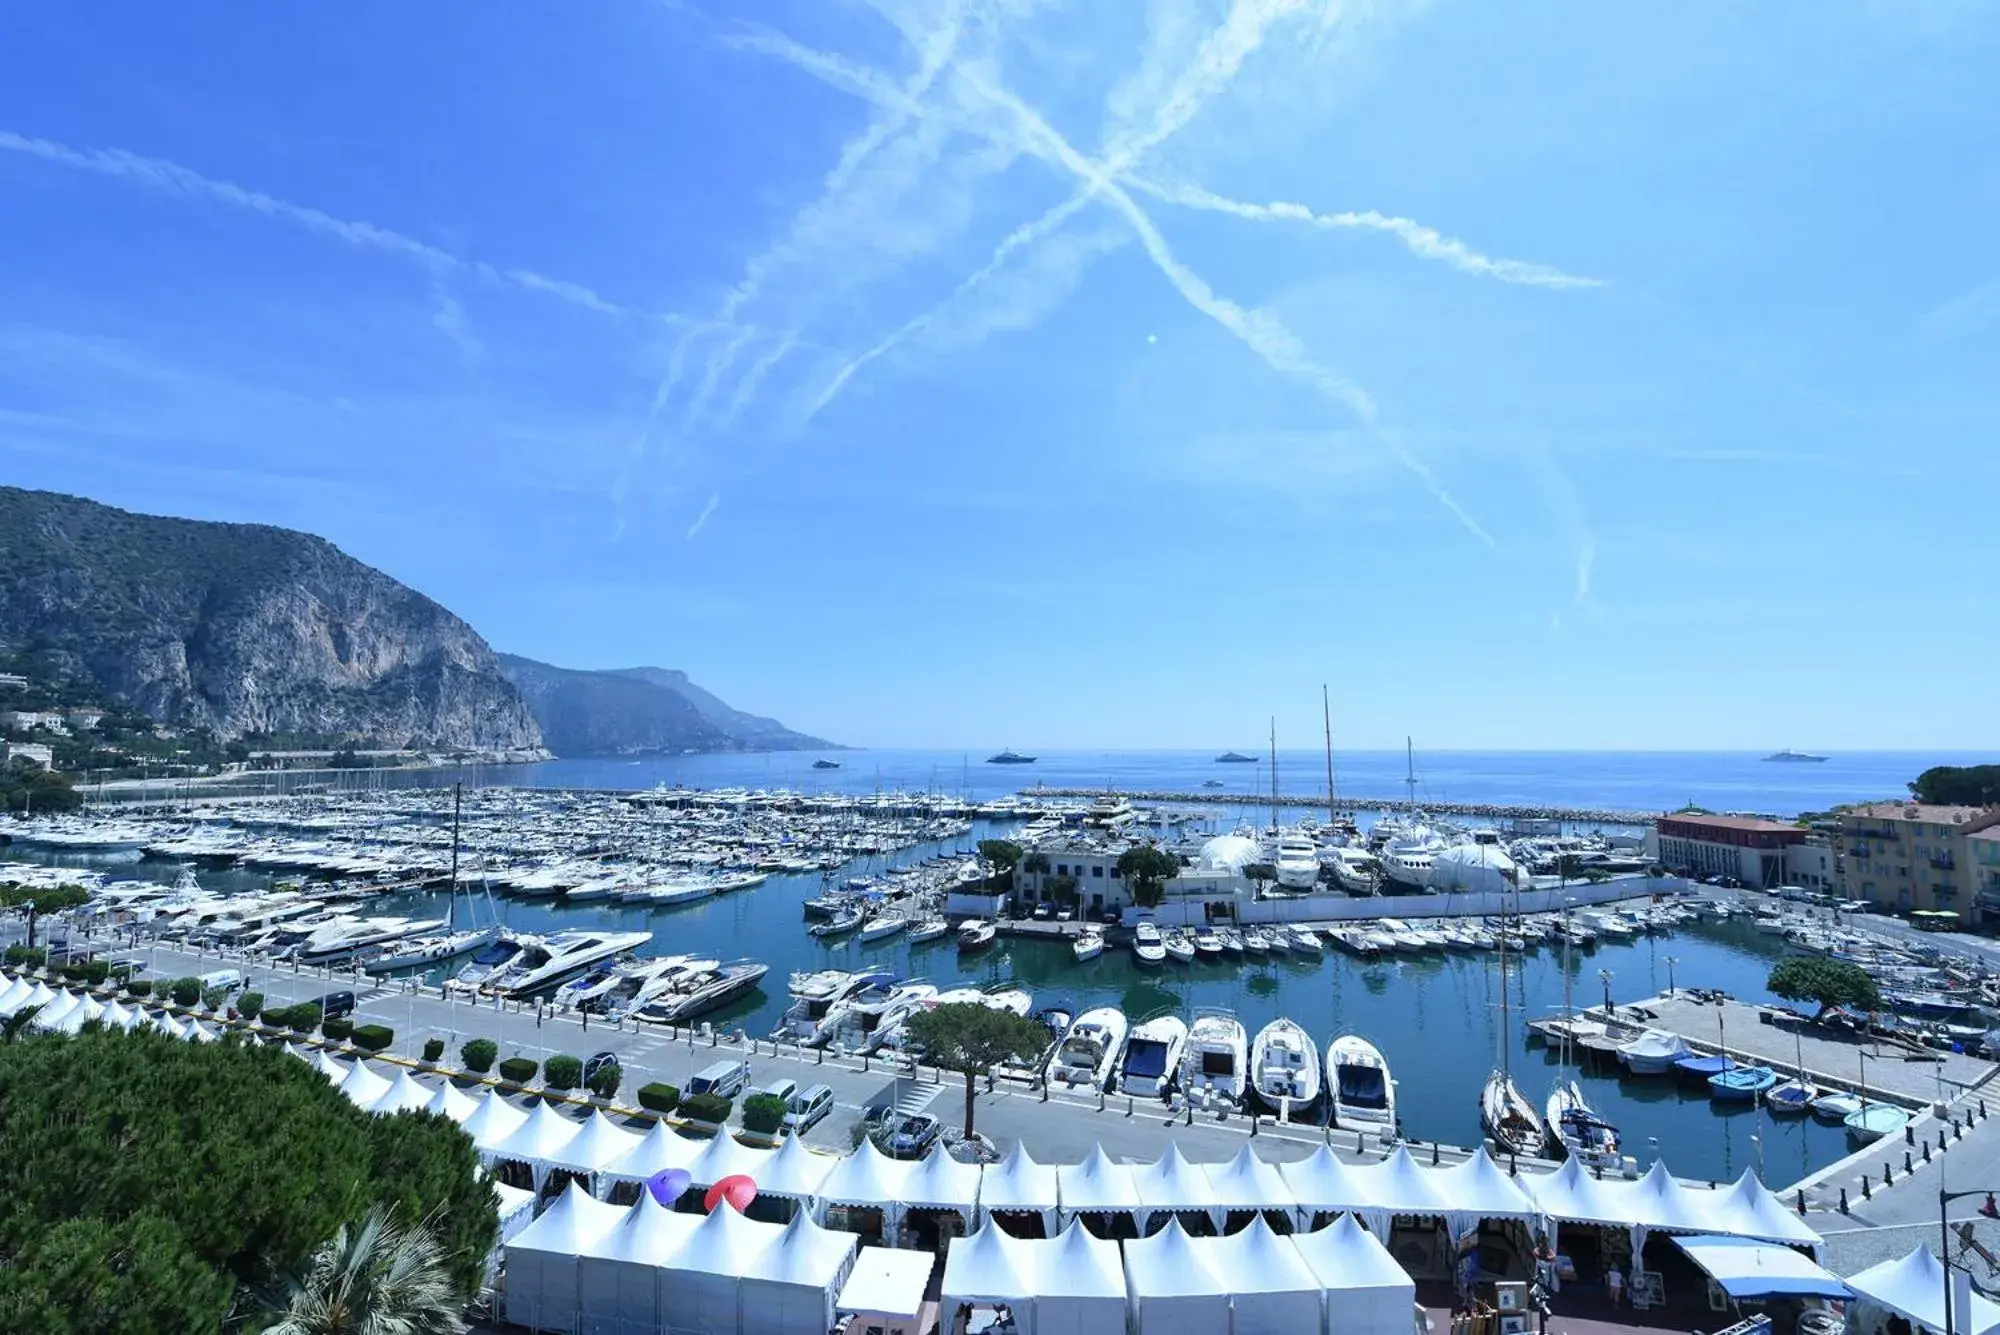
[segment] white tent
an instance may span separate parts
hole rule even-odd
[[[620,1223],[593,1241],[581,1259],[578,1276],[583,1332],[616,1335],[660,1328],[659,1309],[662,1278],[660,1267],[683,1247],[702,1222],[700,1216],[676,1213],[647,1196],[621,1213]]]
[[[358,1060],[337,1087],[356,1107],[367,1108],[391,1088],[391,1082],[368,1066],[365,1061]],[[189,1038],[199,1041],[194,1031],[201,1029],[197,1021],[189,1024]]]
[[[1737,1236],[1809,1246],[1817,1256],[1823,1239],[1793,1211],[1787,1209],[1775,1194],[1768,1190],[1751,1170],[1747,1170],[1725,1193],[1726,1200],[1722,1203],[1725,1219],[1729,1226],[1724,1232]]]
[[[30,982],[25,979],[18,979],[5,993],[0,993],[0,1018],[9,1018],[27,1008],[45,1006],[55,999],[56,994],[39,980]]]
[[[981,1181],[980,1166],[953,1159],[939,1141],[905,1180],[901,1199],[905,1208],[955,1209],[970,1227],[975,1215]]]
[[[1570,1156],[1555,1172],[1522,1179],[1541,1212],[1550,1219],[1561,1222],[1621,1225],[1630,1222],[1621,1212],[1624,1207],[1618,1185],[1600,1180],[1585,1168],[1579,1159]]]
[[[1658,1161],[1638,1182],[1595,1179],[1573,1160],[1552,1175],[1527,1181],[1543,1215],[1559,1222],[1594,1223],[1628,1228],[1635,1251],[1642,1249],[1650,1232],[1759,1236],[1782,1241],[1801,1241],[1817,1247],[1820,1238],[1798,1220],[1773,1221],[1749,1189],[1738,1183],[1742,1195],[1685,1188]]]
[[[1277,1235],[1259,1213],[1246,1229],[1227,1236],[1193,1241],[1192,1247],[1203,1254],[1214,1272],[1222,1277],[1231,1296],[1233,1328],[1237,1335],[1281,1335],[1318,1329],[1324,1300],[1320,1282],[1288,1238]]]
[[[500,1239],[502,1243],[519,1234],[534,1218],[535,1194],[530,1191],[509,1186],[496,1180],[491,1183],[495,1197]]]
[[[161,1034],[179,1040],[186,1040],[191,1023],[186,1027],[174,1016],[163,1011],[153,1015],[151,1023],[154,1029]],[[341,1066],[341,1078],[344,1078],[346,1068]]]
[[[1717,1193],[1690,1189],[1681,1185],[1668,1171],[1662,1162],[1657,1161],[1638,1182],[1630,1184],[1629,1211],[1626,1217],[1647,1229],[1689,1233],[1726,1233],[1716,1209],[1720,1198]]]
[[[1340,1335],[1407,1335],[1412,1328],[1415,1293],[1414,1281],[1393,1258],[1380,1240],[1367,1232],[1351,1213],[1320,1230],[1293,1236],[1292,1243],[1322,1287],[1329,1314],[1337,1310]]]
[[[914,1331],[925,1306],[925,1295],[933,1259],[929,1253],[882,1247],[863,1247],[858,1251],[851,1271],[836,1300],[836,1312],[855,1314],[854,1329],[880,1328],[906,1335]]]
[[[746,1175],[757,1181],[761,1171],[773,1156],[774,1151],[744,1146],[726,1131],[721,1131],[709,1139],[692,1161],[686,1165],[694,1186],[704,1188],[733,1175]]]
[[[1115,1335],[1124,1328],[1128,1297],[1119,1245],[1092,1235],[1075,1219],[1057,1238],[1023,1244],[1034,1263],[1037,1292],[1033,1314],[1035,1335]]]
[[[128,1032],[141,1022],[143,1017],[141,1012],[128,1008],[115,1000],[105,1005],[101,1020],[108,1027],[115,1028],[123,1032]]]
[[[481,1105],[480,1101],[473,1098],[457,1088],[449,1079],[444,1079],[433,1093],[423,1110],[432,1114],[444,1116],[455,1124],[464,1126]]]
[[[605,1115],[601,1108],[593,1111],[579,1131],[558,1150],[547,1158],[547,1166],[582,1174],[594,1174],[628,1154],[640,1144],[642,1138],[636,1133],[620,1127]]]
[[[1364,1204],[1356,1211],[1378,1236],[1388,1237],[1394,1217],[1451,1218],[1458,1206],[1443,1189],[1442,1175],[1417,1165],[1406,1146],[1399,1145],[1388,1159],[1375,1163],[1350,1166],[1350,1173],[1364,1193]]]
[[[656,1122],[649,1132],[623,1156],[603,1169],[602,1176],[611,1181],[645,1181],[664,1171],[675,1168],[686,1169],[701,1152],[702,1144],[679,1135],[664,1122]]]
[[[46,1011],[37,1017],[37,1023],[42,1027],[51,1031],[75,1035],[85,1024],[103,1019],[105,1007],[93,997],[86,994],[79,994],[74,1004],[64,1008],[57,1018],[50,1020]]]
[[[1462,1237],[1477,1230],[1482,1220],[1493,1219],[1535,1220],[1541,1211],[1519,1181],[1499,1168],[1481,1146],[1465,1161],[1443,1169],[1431,1170],[1430,1177],[1452,1207],[1446,1217],[1449,1230],[1454,1237]]]
[[[494,1147],[503,1142],[527,1120],[527,1114],[496,1093],[489,1092],[477,1100],[475,1110],[459,1125],[471,1138],[477,1150],[491,1162]]]
[[[1023,1144],[1018,1143],[1011,1155],[1001,1163],[984,1167],[978,1197],[983,1211],[1004,1210],[1038,1213],[1042,1215],[1046,1226],[1053,1226],[1052,1216],[1060,1201],[1057,1169],[1034,1161]]]
[[[204,1024],[196,1019],[190,1019],[186,1026],[185,1037],[190,1041],[198,1043],[213,1043],[219,1041],[219,1033],[212,1027]],[[379,1080],[381,1076],[374,1077]]]
[[[1883,1262],[1847,1278],[1846,1283],[1864,1303],[1871,1303],[1939,1333],[1945,1330],[1943,1289],[1945,1282],[1944,1269],[1927,1246],[1920,1246],[1901,1259]],[[1971,1299],[1972,1319],[1969,1326],[1954,1302],[1953,1327],[1960,1332],[1969,1329],[1972,1335],[1989,1335],[2000,1328],[2000,1306],[1974,1293]]]
[[[893,1220],[903,1197],[903,1188],[913,1167],[910,1163],[889,1158],[878,1150],[871,1139],[864,1139],[858,1149],[841,1159],[822,1182],[818,1198],[820,1222],[824,1223],[826,1206],[835,1205],[857,1205],[883,1208]]]
[[[1198,1211],[1209,1214],[1219,1225],[1221,1212],[1211,1207],[1212,1188],[1207,1175],[1184,1158],[1175,1144],[1171,1142],[1156,1163],[1132,1170],[1132,1180],[1140,1201],[1139,1224],[1142,1232],[1160,1212]]]
[[[424,1111],[434,1096],[434,1091],[416,1081],[407,1069],[401,1069],[382,1094],[368,1104],[363,1105],[365,1110],[376,1115],[390,1115],[402,1111]]]
[[[1033,1331],[1033,1304],[1040,1287],[1032,1244],[1014,1238],[990,1223],[966,1237],[950,1240],[940,1297],[941,1310],[948,1315],[961,1304],[992,1307],[1006,1304],[1015,1312],[1019,1329]]]
[[[315,1064],[315,1052],[299,1042],[289,1042],[282,1045],[282,1051],[310,1064]],[[157,1025],[158,1021],[149,1015],[149,1021]]]
[[[1229,1289],[1222,1277],[1216,1274],[1175,1218],[1158,1234],[1124,1243],[1124,1263],[1135,1335],[1203,1335],[1228,1329],[1230,1317]]]
[[[1781,1244],[1739,1237],[1700,1235],[1674,1238],[1675,1244],[1733,1300],[1753,1300],[1778,1297],[1821,1297],[1843,1300],[1851,1295],[1847,1285],[1805,1255]]]
[[[15,1009],[22,1005],[33,991],[33,985],[24,979],[10,974],[0,973],[0,1017],[7,1017],[13,1015]]]
[[[551,1157],[559,1154],[580,1132],[581,1125],[559,1114],[551,1104],[539,1103],[513,1131],[492,1145],[489,1152],[495,1160],[518,1160],[531,1166],[538,1187]]]
[[[764,1251],[774,1244],[783,1227],[746,1219],[726,1202],[720,1202],[688,1237],[684,1245],[662,1263],[660,1325],[677,1331],[708,1332],[712,1335],[733,1335],[741,1329],[740,1278],[756,1268]]]
[[[821,1228],[801,1209],[772,1246],[763,1251],[743,1277],[741,1294],[743,1329],[777,1335],[822,1335],[833,1327],[836,1295],[846,1280],[859,1243],[853,1234]]]
[[[788,1137],[780,1147],[759,1169],[755,1177],[760,1194],[808,1201],[817,1196],[822,1185],[839,1160],[835,1156],[813,1151],[795,1136]]]
[[[534,1329],[567,1331],[575,1328],[580,1310],[580,1259],[623,1219],[625,1212],[593,1200],[575,1183],[536,1220],[506,1244],[506,1312],[508,1320]]]
[[[56,1031],[64,1017],[81,1003],[82,997],[78,994],[65,990],[54,993],[49,1001],[45,1002],[29,1023],[31,1028],[46,1031]]]
[[[1057,1169],[1061,1206],[1067,1213],[1133,1213],[1141,1208],[1140,1197],[1129,1166],[1113,1162],[1099,1144],[1079,1164],[1062,1166]]]
[[[337,1086],[343,1082],[353,1069],[352,1064],[338,1060],[325,1050],[321,1049],[315,1053],[312,1059],[314,1065],[329,1082]],[[175,1024],[173,1017],[167,1015],[166,1023]]]
[[[1319,1213],[1337,1213],[1361,1208],[1367,1204],[1366,1188],[1357,1177],[1353,1168],[1342,1161],[1327,1146],[1321,1145],[1307,1159],[1280,1164],[1279,1171],[1302,1212],[1307,1216]]]
[[[1276,1210],[1290,1217],[1296,1215],[1299,1203],[1291,1184],[1277,1166],[1259,1158],[1247,1143],[1229,1163],[1204,1165],[1202,1169],[1210,1185],[1209,1201],[1220,1210]]]

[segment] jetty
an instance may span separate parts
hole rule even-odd
[[[1559,821],[1563,823],[1634,826],[1649,825],[1659,816],[1659,812],[1533,804],[1401,799],[1340,795],[1330,801],[1326,794],[1278,794],[1226,791],[1213,789],[1190,791],[1150,790],[1110,790],[1099,788],[1038,787],[1032,790],[1035,796],[1053,798],[1103,798],[1109,791],[1129,800],[1155,803],[1327,809],[1389,813],[1451,815],[1497,819]]]

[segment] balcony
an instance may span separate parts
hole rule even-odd
[[[1939,856],[1935,856],[1928,859],[1929,866],[1935,870],[1948,872],[1955,870],[1955,860],[1950,854]]]

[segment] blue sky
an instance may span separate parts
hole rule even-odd
[[[293,9],[236,6],[10,7],[0,23],[0,478],[145,510],[309,528],[446,603],[502,648],[576,666],[679,665],[734,702],[857,744],[985,747],[1208,745],[1314,742],[1325,681],[1343,744],[1448,747],[1960,747],[2000,745],[1993,681],[2000,425],[2000,6],[1912,1],[1751,7],[1027,0],[772,0],[771,4],[353,5],[313,28]]]

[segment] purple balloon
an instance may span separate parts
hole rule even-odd
[[[656,1201],[671,1208],[692,1184],[691,1174],[686,1169],[673,1168],[664,1170],[647,1180],[648,1189]]]

